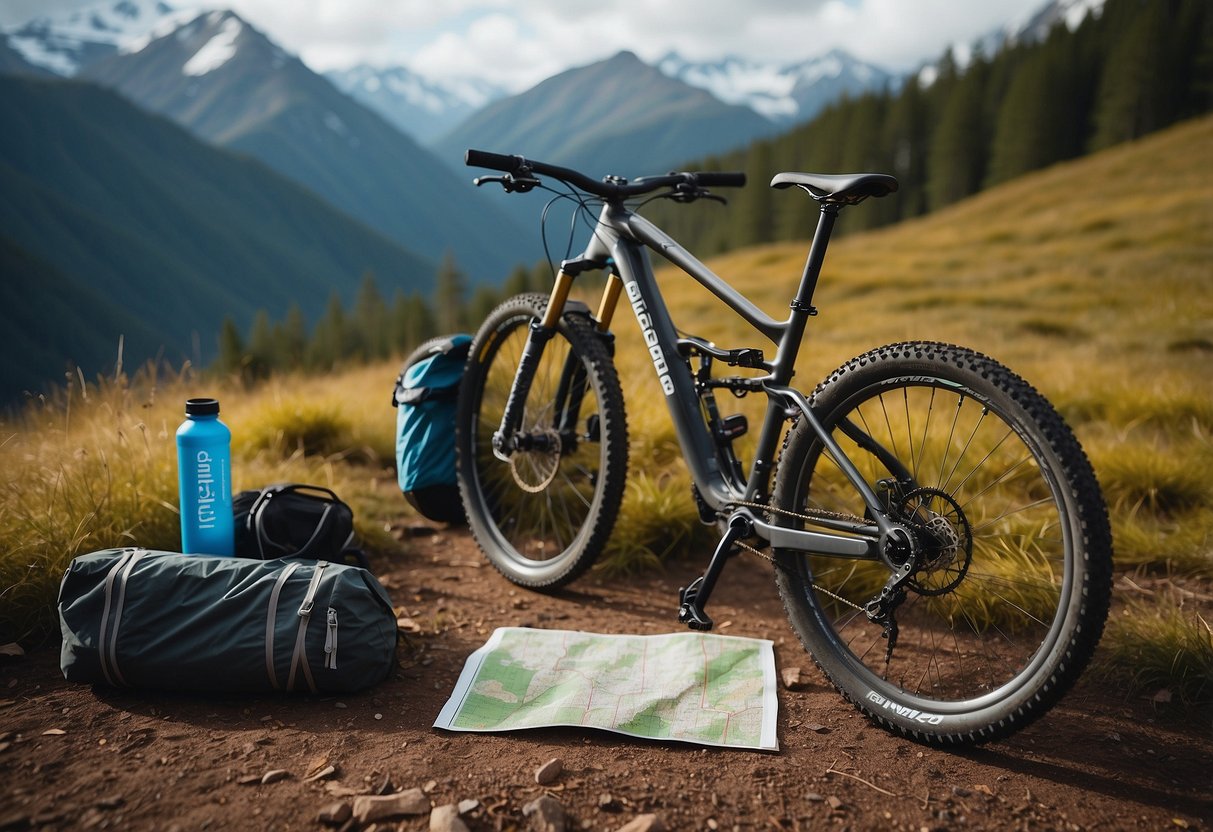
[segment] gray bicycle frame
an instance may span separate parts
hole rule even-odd
[[[893,525],[876,493],[819,420],[804,395],[789,386],[808,319],[815,314],[812,299],[839,206],[824,203],[800,282],[786,322],[771,318],[658,227],[621,204],[605,203],[587,248],[577,263],[611,267],[623,284],[651,356],[689,470],[704,502],[722,517],[730,505],[755,501],[766,495],[783,423],[795,413],[804,418],[866,504],[875,525],[814,518],[814,525],[848,534],[842,535],[772,525],[745,509],[741,509],[754,531],[774,546],[855,559],[879,559],[878,538],[889,532]],[[700,401],[689,366],[679,354],[677,333],[656,281],[646,248],[651,249],[690,275],[777,347],[775,360],[763,363],[769,374],[754,380],[756,389],[768,395],[768,402],[748,480],[742,484],[720,469],[716,445],[701,414]],[[552,301],[562,306],[564,293],[554,292]]]

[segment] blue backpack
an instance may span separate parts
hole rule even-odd
[[[454,434],[456,401],[471,340],[467,333],[427,340],[407,358],[396,381],[392,404],[397,410],[396,455],[399,486],[411,505],[427,518],[446,523],[464,522],[464,513],[457,486]]]

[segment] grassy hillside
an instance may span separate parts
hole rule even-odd
[[[1092,459],[1111,508],[1118,566],[1117,610],[1100,653],[1102,673],[1149,690],[1165,685],[1193,701],[1213,696],[1213,635],[1207,626],[1213,559],[1213,372],[1213,171],[1205,160],[1213,139],[1213,119],[1203,119],[1081,161],[1040,172],[920,221],[841,240],[830,252],[798,377],[805,389],[848,357],[879,344],[909,338],[953,340],[995,355],[1034,383],[1066,413]],[[241,489],[285,478],[329,484],[350,499],[372,544],[385,544],[383,525],[408,513],[391,474],[394,413],[386,402],[396,366],[383,364],[318,378],[279,378],[251,392],[220,381],[160,378],[70,391],[0,427],[0,593],[0,640],[45,626],[62,567],[77,553],[132,541],[173,549],[177,536],[172,433],[187,395],[218,394],[236,438],[235,487]],[[632,433],[632,477],[608,566],[622,569],[652,562],[673,550],[707,556],[707,543],[689,499],[689,484],[631,316],[621,309],[616,328]],[[773,314],[782,315],[802,265],[803,243],[740,251],[711,263]],[[728,347],[743,346],[743,329],[729,326],[718,303],[690,280],[668,270],[658,273],[680,326]],[[737,403],[757,418],[755,397]]]

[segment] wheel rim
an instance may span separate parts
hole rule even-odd
[[[962,712],[1002,699],[1035,676],[1061,634],[1072,583],[1070,511],[1037,442],[1017,431],[999,407],[972,390],[922,376],[866,387],[835,409],[828,419],[838,426],[844,416],[900,458],[914,476],[914,492],[885,491],[889,505],[898,508],[919,539],[923,565],[907,587],[905,602],[895,611],[900,633],[888,663],[883,629],[857,610],[878,593],[890,574],[883,564],[807,556],[801,563],[805,596],[833,648],[878,697],[941,714]],[[835,463],[815,442],[803,467],[798,491],[806,508],[862,515],[866,509]],[[832,434],[870,483],[893,479],[890,471],[838,428]]]
[[[589,426],[599,423],[599,398],[588,373],[584,382],[584,391],[573,428],[562,431],[559,427],[566,417],[567,406],[558,409],[558,395],[570,356],[578,365],[585,366],[573,355],[570,343],[560,332],[547,343],[526,403],[521,434],[533,440],[531,447],[513,452],[505,462],[493,454],[492,435],[497,430],[527,336],[531,318],[521,316],[503,325],[484,359],[487,367],[473,426],[473,468],[488,533],[498,550],[522,572],[548,569],[579,546],[588,533],[587,524],[597,500],[604,462],[601,438]]]

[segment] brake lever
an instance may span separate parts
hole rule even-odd
[[[473,181],[474,185],[479,187],[485,184],[495,183],[500,184],[507,193],[526,193],[542,183],[537,179],[532,177],[516,177],[509,174],[498,176],[486,176],[476,177]]]
[[[667,195],[667,198],[682,204],[688,204],[699,199],[707,199],[718,202],[724,205],[728,204],[727,199],[718,195],[701,188],[690,189],[679,187]]]

